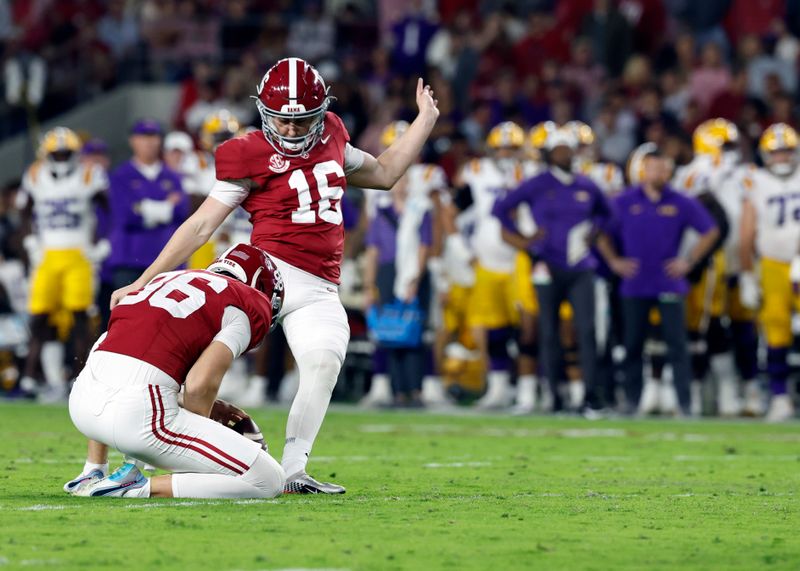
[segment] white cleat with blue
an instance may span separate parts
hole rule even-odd
[[[86,486],[103,479],[107,476],[101,469],[93,469],[87,473],[83,473],[72,480],[64,484],[63,488],[65,492],[74,494],[80,489]]]
[[[88,497],[122,497],[134,490],[138,490],[148,484],[148,480],[134,464],[130,463],[125,463],[113,473],[107,477],[89,484],[80,488],[74,495]]]

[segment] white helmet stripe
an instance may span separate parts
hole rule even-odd
[[[291,104],[295,104],[297,99],[297,69],[299,65],[298,58],[289,58],[289,91],[288,96]]]

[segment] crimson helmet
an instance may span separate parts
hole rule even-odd
[[[272,320],[270,326],[270,331],[275,327],[283,304],[284,294],[284,286],[282,276],[272,260],[264,251],[257,247],[247,244],[241,243],[233,246],[224,252],[208,266],[207,270],[216,273],[225,274],[238,280],[256,289],[271,298],[272,308]]]
[[[269,69],[260,82],[256,99],[256,104],[262,120],[262,130],[267,140],[278,153],[288,157],[300,156],[311,150],[321,137],[324,129],[324,116],[332,98],[328,94],[328,88],[321,76],[314,67],[301,58],[286,58],[279,61]],[[297,137],[281,136],[274,121],[279,118],[293,120],[307,120],[309,124],[307,134]]]

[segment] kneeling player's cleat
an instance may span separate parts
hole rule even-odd
[[[75,493],[80,489],[86,486],[103,479],[107,476],[101,469],[93,469],[87,473],[83,473],[72,480],[64,484],[63,490],[68,493]]]
[[[109,476],[79,489],[74,495],[90,497],[124,497],[128,492],[141,488],[147,484],[148,480],[134,464],[130,463],[124,464]]]
[[[345,487],[330,483],[323,483],[318,481],[304,472],[299,472],[288,478],[284,487],[283,494],[345,494]]]

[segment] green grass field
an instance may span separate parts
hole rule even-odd
[[[562,569],[566,570],[649,569],[800,569],[800,425],[772,426],[749,422],[589,421],[548,417],[528,418],[361,412],[333,408],[317,442],[309,472],[348,486],[348,494],[339,497],[291,496],[273,500],[219,501],[95,499],[68,497],[60,486],[83,466],[83,440],[72,427],[65,408],[17,404],[0,406],[0,569],[83,569],[87,568],[221,570],[302,569]],[[253,411],[275,452],[280,453],[285,410]]]

